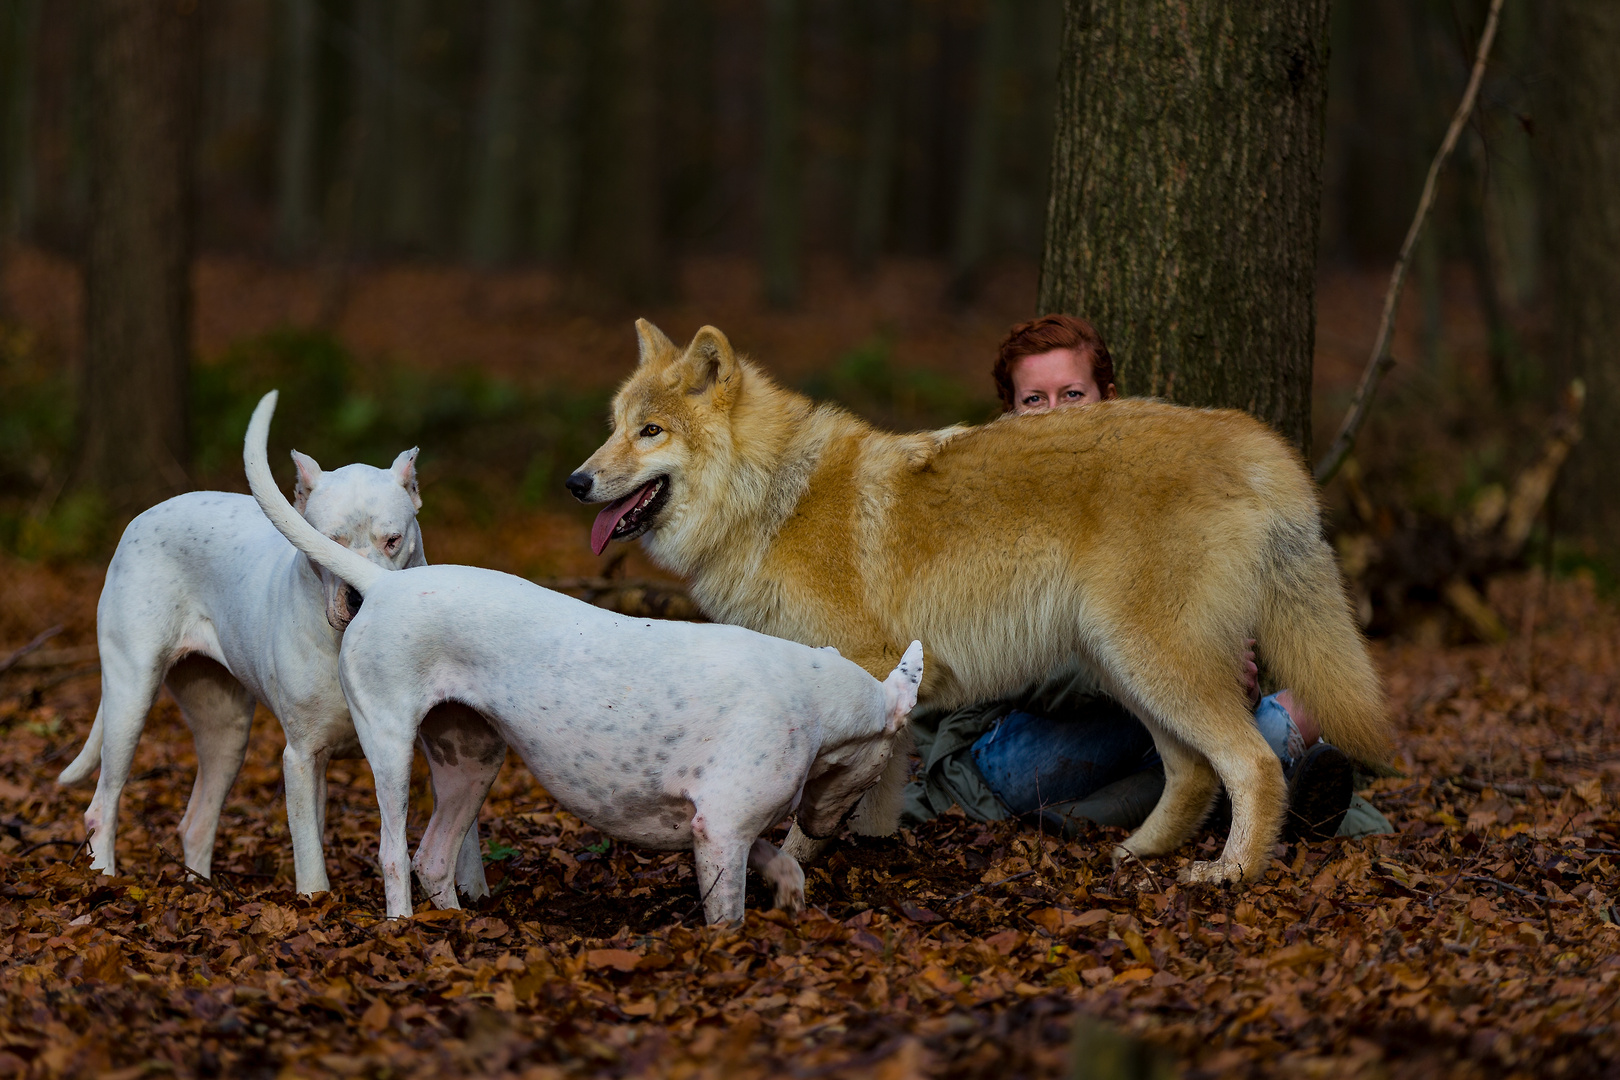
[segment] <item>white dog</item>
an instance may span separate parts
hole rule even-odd
[[[435,806],[413,865],[436,906],[457,907],[451,864],[511,746],[561,805],[610,836],[657,849],[693,847],[707,921],[736,920],[743,916],[745,867],[753,866],[773,884],[778,905],[796,911],[803,903],[803,871],[759,835],[797,809],[799,824],[810,835],[829,835],[884,772],[896,737],[916,699],[922,666],[922,646],[915,641],[884,684],[839,655],[734,627],[633,619],[608,612],[503,573],[463,566],[425,566],[390,574],[331,540],[295,513],[270,478],[264,449],[276,395],[263,398],[249,426],[244,458],[251,488],[270,520],[307,556],[363,593],[364,605],[344,635],[338,666],[358,735],[375,777],[382,824],[380,849],[389,918],[412,913],[405,815],[413,744],[420,736],[433,774]]]
[[[180,828],[186,865],[208,877],[221,809],[243,761],[257,698],[278,718],[287,737],[283,765],[297,888],[307,894],[329,889],[323,854],[327,764],[332,757],[357,756],[359,750],[336,670],[341,633],[360,605],[359,594],[312,564],[276,532],[249,496],[198,491],[173,498],[141,514],[127,527],[109,566],[96,614],[103,694],[92,730],[79,756],[57,778],[63,784],[80,784],[101,764],[96,792],[85,817],[94,868],[114,874],[118,806],[143,726],[161,684],[169,686],[194,737],[198,761],[196,781]],[[425,563],[416,514],[420,504],[413,449],[400,454],[388,471],[358,464],[324,473],[313,459],[296,452],[298,509],[312,526],[381,572]],[[485,883],[475,833],[470,831],[461,866],[463,887],[481,893]]]

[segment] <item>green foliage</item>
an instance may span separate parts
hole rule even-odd
[[[845,353],[826,371],[815,373],[801,382],[800,388],[812,397],[835,401],[877,424],[895,430],[929,429],[957,423],[978,423],[994,413],[993,403],[953,378],[927,370],[895,367],[892,339],[879,334]]]
[[[569,501],[560,481],[601,443],[609,392],[520,387],[477,371],[429,372],[360,364],[336,337],[317,331],[285,329],[238,341],[215,360],[194,364],[190,389],[192,476],[197,486],[242,489],[241,446],[248,419],[260,396],[273,387],[281,392],[272,439],[272,465],[284,476],[287,450],[296,446],[330,468],[357,461],[385,467],[400,451],[418,445],[424,485],[432,490],[425,509],[432,516],[454,507],[478,520],[515,501],[530,506]],[[75,389],[61,364],[42,358],[26,334],[0,330],[0,546],[33,559],[104,556],[116,538],[115,525],[101,501],[88,493],[47,500],[48,514],[34,518],[40,493],[59,483],[71,456]]]
[[[503,839],[492,838],[486,842],[482,860],[486,865],[501,862],[521,854],[521,850]]]

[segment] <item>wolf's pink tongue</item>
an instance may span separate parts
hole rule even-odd
[[[594,554],[600,555],[605,549],[614,530],[620,521],[639,501],[656,480],[626,496],[606,504],[594,521],[591,530],[591,545]]]

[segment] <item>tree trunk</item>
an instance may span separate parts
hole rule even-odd
[[[546,262],[564,260],[571,246],[578,219],[581,164],[580,112],[585,71],[585,0],[568,0],[543,7],[538,16],[541,22],[537,37],[537,128],[529,154],[534,180],[533,246],[537,256]]]
[[[190,352],[193,155],[200,65],[201,9],[141,0],[97,0],[92,6],[91,210],[85,283],[86,341],[76,485],[99,489],[117,510],[144,506],[187,487],[186,391]]]
[[[667,293],[669,276],[663,240],[658,143],[659,0],[615,0],[591,5],[586,36],[593,53],[587,69],[589,122],[586,126],[580,240],[581,262],[589,285],[631,302],[654,301]]]
[[[761,237],[765,295],[770,305],[788,307],[797,301],[799,287],[800,233],[802,201],[798,175],[798,34],[799,6],[797,0],[765,0],[765,42],[762,62],[764,127],[762,145]]]
[[[897,153],[904,12],[900,0],[871,0],[860,10],[867,32],[867,97],[861,163],[854,199],[853,252],[855,263],[862,271],[871,269],[886,237]]]
[[[1614,462],[1620,455],[1620,359],[1615,350],[1620,337],[1620,63],[1620,5],[1572,0],[1547,5],[1547,96],[1537,111],[1537,127],[1544,135],[1546,238],[1555,320],[1555,352],[1565,377],[1580,376],[1587,385],[1586,438],[1572,456],[1566,481],[1569,497],[1561,500],[1561,521],[1591,539],[1598,555],[1620,567],[1620,498],[1615,497]]]
[[[1328,2],[1265,0],[1239,5],[1180,5],[1161,0],[1068,0],[1054,132],[1052,179],[1039,298],[1040,311],[1077,313],[1093,322],[1111,346],[1121,391],[1191,404],[1243,408],[1271,424],[1303,450],[1309,450],[1315,271],[1327,65]]]
[[[998,149],[997,134],[1002,125],[1001,85],[1011,58],[1016,11],[1012,0],[988,0],[976,73],[977,84],[964,161],[953,239],[951,295],[958,304],[970,301],[976,292],[978,273],[988,250]]]
[[[284,256],[295,257],[306,253],[314,240],[316,215],[315,156],[317,108],[317,67],[316,0],[283,0],[283,97],[277,156],[277,247]]]
[[[34,58],[39,10],[38,0],[18,0],[0,11],[0,86],[0,319],[11,316],[3,285],[6,259],[13,244],[25,233],[32,206],[33,184],[31,124],[33,111]]]
[[[491,266],[510,256],[526,93],[524,74],[531,0],[494,0],[489,14],[484,83],[478,108],[471,203],[465,243],[468,256],[476,265]]]
[[[421,252],[433,246],[432,196],[436,154],[434,148],[435,123],[428,74],[422,58],[429,35],[427,0],[394,0],[389,13],[393,23],[388,30],[390,66],[387,87],[388,142],[387,165],[389,180],[386,234],[390,247],[397,251]]]

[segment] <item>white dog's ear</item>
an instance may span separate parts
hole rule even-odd
[[[316,460],[294,449],[291,453],[296,469],[295,495],[294,504],[295,508],[300,514],[304,512],[310,495],[322,477],[322,471]]]
[[[693,395],[708,394],[716,408],[727,409],[732,402],[739,384],[739,367],[734,353],[726,336],[715,327],[705,326],[699,329],[687,349],[683,359],[682,382],[685,393]]]
[[[644,365],[649,363],[663,360],[676,351],[676,346],[662,331],[649,321],[643,318],[637,318],[635,325],[639,343],[639,364]]]
[[[904,724],[916,704],[923,670],[923,648],[920,642],[914,640],[906,650],[900,663],[884,682],[885,706],[889,732],[898,731]]]
[[[419,449],[414,447],[400,453],[394,461],[391,467],[392,474],[396,480],[408,493],[416,510],[420,510],[422,503],[415,464]]]

